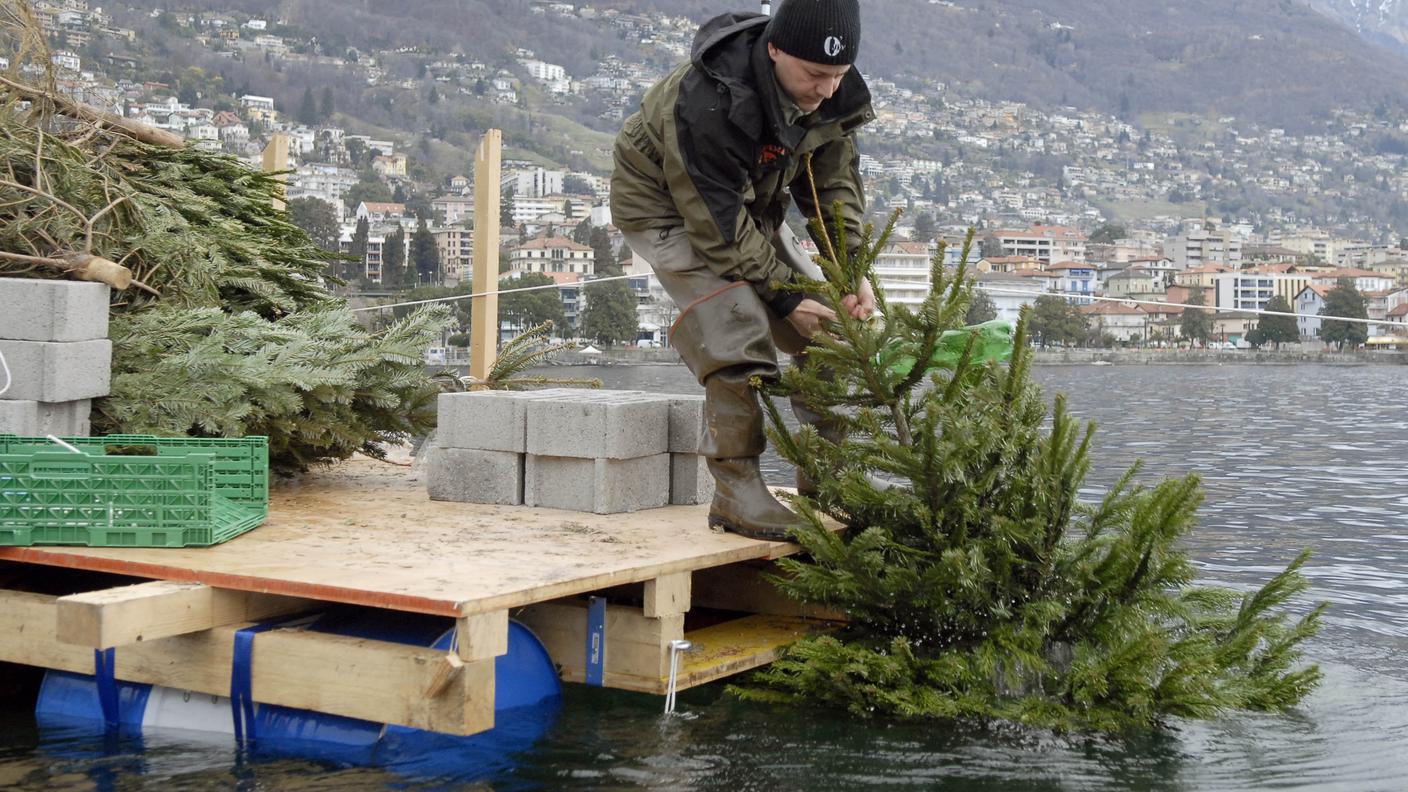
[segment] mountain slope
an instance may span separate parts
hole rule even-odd
[[[862,4],[864,35],[860,63],[868,73],[886,76],[905,74],[942,81],[965,93],[992,99],[1014,99],[1046,107],[1069,105],[1125,114],[1148,112],[1190,112],[1235,115],[1292,128],[1302,127],[1308,115],[1320,115],[1337,106],[1369,111],[1382,105],[1408,109],[1408,57],[1368,44],[1347,27],[1294,0],[1128,0],[1118,3],[1095,0],[869,0]],[[656,10],[702,18],[716,7],[700,0],[648,0]]]
[[[1403,0],[1311,0],[1312,5],[1319,11],[1342,22],[1369,40],[1389,45],[1403,52],[1408,52],[1408,3]]]

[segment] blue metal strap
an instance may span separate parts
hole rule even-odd
[[[285,616],[257,624],[235,632],[232,659],[230,695],[234,734],[237,743],[255,739],[255,707],[252,695],[252,651],[256,634],[277,628],[302,617],[298,616]]]
[[[602,597],[590,597],[587,617],[586,656],[585,682],[590,685],[603,686],[604,679],[605,631],[606,599]]]
[[[116,728],[120,723],[119,692],[115,675],[115,648],[94,650],[95,670],[95,677],[99,699],[105,725],[109,728]]]

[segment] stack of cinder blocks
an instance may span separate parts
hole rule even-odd
[[[9,386],[0,396],[0,432],[29,436],[85,436],[90,434],[91,400],[109,393],[111,373],[112,344],[108,339],[109,287],[104,284],[0,277],[0,352],[9,371]],[[7,384],[4,368],[0,368],[0,390]]]
[[[532,391],[485,391],[441,395],[439,403],[439,426],[429,462],[428,489],[433,500],[545,507],[599,513],[627,512],[672,504],[685,505],[706,502],[713,496],[713,482],[698,452],[703,402],[702,396],[560,388]]]

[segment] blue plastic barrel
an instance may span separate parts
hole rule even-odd
[[[467,779],[494,775],[512,768],[513,756],[532,747],[550,728],[561,706],[561,686],[549,654],[528,628],[510,621],[507,653],[495,659],[495,727],[469,738],[271,705],[257,704],[252,737],[245,746],[251,755],[297,756],[346,764],[385,767],[410,776]],[[117,718],[121,732],[138,734],[173,733],[179,730],[235,735],[230,699],[160,687],[118,682]],[[319,616],[307,630],[449,650],[453,636],[444,619],[411,614],[335,609]],[[96,677],[51,670],[44,676],[35,715],[42,730],[53,730],[71,738],[76,727],[106,728]]]

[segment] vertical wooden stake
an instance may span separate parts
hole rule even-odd
[[[500,129],[486,130],[475,157],[475,214],[473,240],[472,290],[475,295],[486,295],[473,298],[471,312],[471,360],[470,375],[479,380],[487,379],[496,357],[498,337],[498,314],[497,293],[498,275],[501,152],[502,140]]]
[[[262,153],[262,168],[267,173],[287,170],[289,166],[289,137],[282,133],[274,133]],[[281,210],[285,208],[285,203],[282,199],[283,191],[281,187],[279,197],[274,199],[272,203],[275,210]],[[282,183],[286,183],[287,174],[276,177]]]

